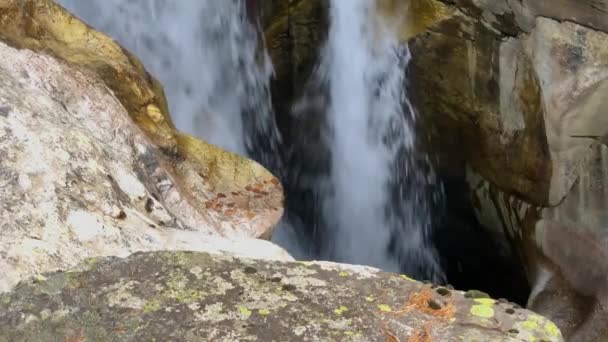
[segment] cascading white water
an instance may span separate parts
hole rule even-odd
[[[417,211],[421,203],[427,200],[423,191],[425,177],[415,177],[417,181],[411,181],[416,170],[411,158],[402,158],[401,154],[413,154],[414,134],[411,121],[414,113],[405,96],[405,68],[410,57],[407,46],[399,43],[396,32],[379,19],[374,0],[331,0],[330,29],[324,63],[330,87],[330,105],[328,109],[329,142],[332,156],[330,180],[324,204],[324,213],[331,230],[331,242],[326,251],[331,258],[346,262],[370,265],[393,271],[403,270],[405,263],[420,264],[405,268],[425,267],[431,269],[431,277],[437,279],[441,276],[435,255],[426,242],[426,231],[429,226],[428,210]],[[406,186],[398,180],[403,172],[410,179],[408,191],[416,194],[407,198],[391,196],[395,187]],[[388,253],[389,246],[396,243],[397,253]],[[405,254],[407,260],[398,257]]]
[[[257,129],[269,132],[275,127],[269,127],[271,120],[271,108],[268,85],[272,70],[269,58],[260,58],[258,35],[252,23],[248,20],[244,1],[233,0],[59,0],[60,3],[94,27],[108,34],[139,57],[150,72],[160,80],[165,89],[173,119],[180,130],[201,137],[210,142],[243,155],[249,146],[248,135],[244,134],[242,116],[244,112],[254,113],[255,118],[251,118]]]
[[[332,155],[330,180],[318,180],[323,195],[323,215],[328,229],[320,253],[322,258],[376,266],[393,271],[405,270],[415,275],[417,266],[431,269],[430,278],[441,278],[435,255],[427,243],[426,235],[429,223],[428,199],[423,191],[427,181],[414,164],[413,132],[412,127],[413,112],[405,96],[405,68],[409,59],[408,47],[399,44],[393,31],[381,22],[375,12],[375,0],[331,0],[331,24],[329,37],[318,76],[329,83],[330,106],[326,114],[329,132],[326,138]],[[98,29],[110,35],[140,58],[148,70],[163,83],[177,128],[240,154],[262,149],[255,157],[275,172],[282,171],[276,149],[280,138],[274,123],[269,91],[269,79],[273,71],[269,58],[261,53],[258,32],[247,17],[244,0],[58,0],[61,4]],[[276,238],[294,254],[308,258],[320,257],[298,250],[297,234],[290,235],[290,222],[284,222]]]

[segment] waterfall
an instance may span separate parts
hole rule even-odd
[[[319,258],[374,266],[440,281],[442,276],[433,248],[428,243],[431,198],[425,188],[433,182],[427,163],[414,147],[414,111],[406,96],[406,68],[410,57],[407,46],[399,43],[394,30],[376,16],[374,0],[331,0],[329,37],[312,87],[323,85],[311,92],[329,100],[316,102],[310,106],[325,106],[326,131],[322,141],[331,153],[329,175],[315,180],[320,199],[318,215],[324,226],[320,245],[312,255],[292,229],[302,223],[284,219],[274,240],[301,258]],[[272,66],[262,46],[261,36],[247,12],[245,1],[237,0],[59,0],[60,3],[94,27],[108,34],[140,58],[145,66],[164,85],[173,119],[179,129],[227,149],[256,159],[284,180],[279,148],[281,140],[274,120],[269,89]]]
[[[433,176],[422,173],[417,164],[414,145],[414,111],[406,96],[406,68],[410,58],[408,46],[399,42],[395,31],[376,14],[376,3],[372,0],[332,0],[330,10],[330,30],[323,63],[328,64],[318,69],[327,72],[330,103],[327,109],[327,137],[332,155],[329,181],[324,192],[323,213],[330,228],[324,253],[329,258],[344,262],[371,265],[393,271],[406,271],[411,274],[424,274],[434,280],[441,280],[442,276],[434,251],[428,243],[428,231],[430,227],[430,199],[424,189]]]
[[[178,129],[205,139],[211,143],[240,154],[246,154],[253,146],[256,133],[278,140],[278,134],[274,126],[269,91],[269,80],[273,70],[270,60],[261,50],[258,32],[248,16],[244,1],[234,0],[177,1],[173,0],[58,0],[61,4],[97,29],[108,34],[140,58],[146,67],[164,86],[173,118]]]

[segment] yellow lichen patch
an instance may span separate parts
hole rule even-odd
[[[267,309],[259,309],[258,312],[260,315],[265,316],[266,316],[270,314],[270,311]]]
[[[473,305],[471,308],[470,312],[472,315],[484,318],[489,318],[494,316],[494,309],[491,307],[484,305]]]
[[[416,282],[416,281],[408,276],[403,274],[402,274],[398,276],[404,279],[412,282]]]
[[[373,302],[375,300],[374,296],[367,296],[366,295],[365,300],[369,302]]]
[[[473,301],[477,303],[473,305],[470,310],[470,313],[475,316],[485,318],[489,318],[494,316],[494,308],[495,300],[488,298],[478,298]]]
[[[388,305],[384,304],[380,304],[379,306],[378,304],[378,309],[382,312],[392,312],[392,308]]]
[[[519,337],[523,339],[532,341],[536,340],[545,340],[556,341],[561,340],[561,332],[555,324],[543,317],[536,314],[531,314],[524,322],[517,322],[514,326],[519,332]]]
[[[339,276],[344,277],[349,276],[350,274],[346,272],[343,271],[339,273]]]
[[[345,312],[348,311],[348,308],[344,306],[340,306],[340,307],[334,310],[334,313],[338,314],[336,315],[341,315]]]
[[[538,321],[538,317],[534,315],[532,315],[527,320],[522,323],[522,327],[528,330],[535,330],[539,328]]]
[[[485,305],[490,306],[494,305],[496,301],[494,299],[488,298],[477,298],[473,300],[480,304],[481,304]]]
[[[553,322],[550,321],[545,324],[545,329],[549,335],[550,336],[554,337],[558,337],[561,333],[559,329]]]
[[[134,120],[157,145],[167,148],[172,148],[175,144],[173,133],[175,128],[170,118],[165,97],[161,85],[147,73],[139,60],[106,35],[96,31],[72,15],[52,0],[0,0],[0,40],[18,48],[26,48],[36,52],[48,54],[85,70],[95,75],[109,87]],[[163,119],[154,121],[148,117],[147,108],[150,104],[155,105]]]
[[[245,320],[249,318],[251,316],[252,312],[252,311],[247,308],[243,306],[239,306],[238,309],[239,314],[241,319]]]

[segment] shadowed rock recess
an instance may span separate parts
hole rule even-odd
[[[271,341],[370,341],[407,339],[414,341],[562,341],[559,331],[554,324],[538,315],[507,302],[498,302],[475,292],[468,293],[422,284],[403,276],[381,272],[376,269],[330,263],[270,262],[190,252],[149,252],[135,254],[125,259],[111,258],[89,259],[72,271],[45,275],[19,285],[11,292],[0,295],[0,341],[28,340],[33,341],[241,341],[248,340]]]

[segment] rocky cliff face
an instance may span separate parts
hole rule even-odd
[[[420,143],[435,159],[439,175],[445,180],[467,185],[470,203],[477,219],[491,235],[501,241],[500,254],[513,254],[520,259],[533,290],[528,305],[555,318],[564,329],[575,340],[591,340],[605,336],[600,323],[607,308],[605,304],[606,278],[600,275],[606,268],[608,213],[608,149],[606,142],[608,131],[607,101],[608,89],[608,1],[598,0],[577,1],[573,0],[548,1],[422,0],[401,1],[379,0],[379,7],[388,20],[398,25],[403,39],[409,42],[413,58],[409,71],[410,93],[419,115],[420,131],[426,133]],[[321,10],[318,18],[307,20],[308,30],[298,30],[290,26],[278,35],[275,25],[266,29],[270,50],[285,49],[272,54],[280,63],[294,65],[310,60],[316,52],[295,50],[299,41],[318,42],[319,33],[312,36],[302,32],[319,32],[326,1],[307,1]],[[279,69],[277,82],[305,78],[308,69],[301,67]],[[301,127],[317,121],[309,115],[307,121],[292,120]],[[297,7],[290,7],[293,19],[302,16]],[[569,312],[560,318],[558,312],[567,307]],[[574,327],[584,321],[577,334]],[[590,288],[581,283],[599,284]],[[314,133],[306,136],[315,142]]]
[[[8,1],[0,1],[0,159],[0,265],[3,275],[0,281],[0,291],[7,290],[19,280],[41,272],[67,268],[90,256],[108,255],[125,256],[139,250],[182,249],[218,251],[229,250],[251,256],[291,259],[283,250],[269,243],[253,238],[269,238],[282,213],[282,189],[278,180],[258,164],[177,132],[170,121],[161,86],[144,71],[137,59],[107,37],[91,29],[50,1]]]
[[[573,291],[577,295],[597,297],[592,310],[570,315],[590,322],[597,319],[594,327],[583,325],[587,332],[572,336],[573,340],[587,340],[604,335],[597,312],[604,310],[603,297],[606,281],[602,279],[597,289],[588,289],[572,278],[594,279],[596,273],[606,269],[604,258],[599,257],[606,249],[608,167],[606,149],[602,140],[608,132],[605,98],[608,94],[608,51],[605,43],[608,39],[605,24],[608,19],[608,2],[563,1],[545,7],[539,1],[497,3],[477,1],[457,1],[449,18],[442,18],[425,33],[412,39],[414,61],[411,73],[417,106],[424,121],[437,123],[435,139],[440,144],[455,133],[463,144],[457,148],[447,146],[446,151],[462,156],[477,216],[484,226],[502,231],[522,258],[533,289],[528,305],[546,314],[557,316],[559,310],[544,301],[548,301],[562,308],[574,300],[563,292]],[[565,319],[559,325],[572,327],[579,323]],[[579,266],[574,266],[573,260],[580,260]],[[550,300],[543,292],[552,293]],[[568,336],[573,329],[564,329]]]

